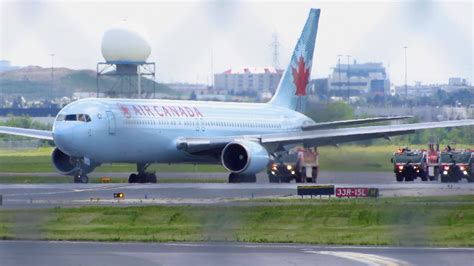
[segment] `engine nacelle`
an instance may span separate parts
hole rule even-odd
[[[225,146],[222,152],[221,157],[221,162],[224,167],[229,171],[233,173],[242,174],[255,174],[263,170],[268,165],[269,161],[269,155],[266,149],[258,143],[250,141],[236,141],[230,143]]]
[[[85,165],[82,158],[75,158],[68,155],[59,149],[55,148],[52,154],[52,161],[54,166],[59,173],[65,175],[75,175],[81,171],[82,174],[86,174],[92,172],[98,164]]]

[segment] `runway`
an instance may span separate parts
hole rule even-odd
[[[331,171],[321,171],[318,178],[318,183],[333,184],[396,184],[394,173],[390,171],[364,172],[353,172]],[[158,178],[170,180],[177,179],[221,179],[225,181],[228,180],[229,172],[159,172],[157,173]],[[47,176],[52,177],[56,176],[64,178],[72,183],[72,177],[61,175],[55,172],[37,173],[16,173],[12,172],[8,173],[0,173],[0,183],[8,178],[22,176]],[[92,172],[88,177],[97,178],[103,177],[120,178],[128,178],[130,173],[124,172]],[[262,184],[269,183],[267,173],[259,173],[257,176],[257,183]],[[418,178],[414,183],[423,183]],[[464,178],[461,182],[467,182]]]
[[[240,203],[244,200],[259,198],[296,197],[298,184],[238,184],[216,183],[164,183],[162,184],[22,184],[0,185],[0,193],[3,197],[3,208],[23,208],[69,206],[110,205],[162,205],[185,204],[233,204]],[[470,183],[446,184],[425,182],[426,183],[376,184],[338,184],[334,187],[356,187],[379,188],[381,197],[412,196],[468,195],[474,195],[474,184]],[[119,192],[125,193],[125,200],[114,199],[113,194]]]
[[[468,265],[474,260],[474,248],[420,248],[378,247],[317,246],[309,245],[224,243],[164,243],[156,244],[134,243],[63,242],[29,241],[0,241],[0,265],[5,266],[30,265],[40,266],[59,265],[111,265],[115,266],[130,265],[224,265],[229,266],[246,264],[251,265],[360,265]]]

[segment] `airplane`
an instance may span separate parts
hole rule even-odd
[[[129,177],[129,183],[156,183],[158,177],[153,173],[147,172],[147,168],[154,163],[187,163],[198,164],[203,163],[220,164],[230,172],[228,181],[232,183],[255,182],[257,173],[266,168],[273,154],[287,150],[296,145],[307,147],[334,145],[354,141],[378,138],[384,138],[411,133],[423,129],[453,127],[474,125],[474,120],[465,120],[423,123],[350,127],[356,125],[384,121],[399,120],[407,118],[402,116],[373,118],[317,123],[302,113],[305,108],[318,26],[321,9],[311,9],[301,35],[298,40],[289,64],[285,71],[274,95],[268,103],[245,103],[144,99],[116,99],[94,98],[78,100],[64,107],[56,117],[51,131],[0,126],[0,133],[23,136],[54,141],[55,147],[52,153],[52,162],[58,173],[74,176],[75,183],[88,183],[88,174],[103,163],[131,163],[137,165],[137,173],[132,173]]]

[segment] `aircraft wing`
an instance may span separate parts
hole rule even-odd
[[[207,137],[182,138],[178,140],[178,148],[195,154],[206,153],[211,150],[217,151],[221,149],[230,142],[241,140],[247,140],[259,142],[265,146],[277,146],[281,148],[285,145],[298,144],[304,144],[305,147],[336,145],[341,143],[371,139],[380,138],[391,139],[389,137],[413,133],[417,130],[439,128],[466,126],[474,126],[474,120],[455,120],[451,121],[420,123],[361,127],[318,130],[296,131],[274,134],[253,135],[245,136]]]
[[[335,128],[344,126],[348,126],[361,124],[390,121],[407,119],[409,118],[413,118],[413,116],[394,116],[390,117],[379,117],[369,118],[350,120],[334,121],[330,122],[326,122],[311,124],[302,126],[302,130],[306,131],[320,129],[324,129]]]
[[[32,129],[18,128],[14,127],[0,126],[0,134],[4,134],[21,136],[34,138],[46,140],[53,140],[53,135],[51,131]]]
[[[424,123],[404,124],[377,126],[373,126],[349,128],[345,128],[305,131],[263,135],[261,135],[261,144],[267,144],[276,143],[285,145],[286,144],[302,143],[306,146],[313,146],[336,145],[340,143],[378,138],[386,138],[388,139],[393,136],[415,133],[416,130],[465,126],[470,126],[474,125],[474,120],[453,120],[455,121],[432,122]]]

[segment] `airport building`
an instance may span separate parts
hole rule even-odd
[[[423,84],[419,81],[415,82],[415,85],[408,85],[405,91],[405,86],[403,85],[395,87],[394,95],[395,94],[403,97],[406,96],[409,98],[424,97],[430,97],[439,91],[443,91],[448,93],[452,93],[464,90],[474,92],[474,86],[471,86],[468,81],[464,78],[460,78],[456,77],[457,78],[449,78],[448,84]]]
[[[334,68],[332,73],[328,79],[328,89],[330,94],[337,96],[349,97],[350,96],[357,96],[361,95],[370,96],[384,95],[389,93],[390,87],[390,82],[387,76],[385,68],[382,63],[368,63],[358,64],[355,60],[353,64],[337,64]]]
[[[274,93],[283,74],[283,70],[272,67],[245,67],[247,68],[238,68],[229,69],[221,73],[214,75],[214,85],[217,90],[223,90],[236,93],[249,92],[260,92],[258,93],[269,92]]]

